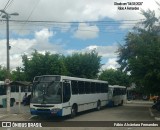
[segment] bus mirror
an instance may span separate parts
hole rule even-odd
[[[69,83],[69,80],[64,80],[64,83]]]

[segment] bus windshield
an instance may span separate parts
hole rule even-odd
[[[53,81],[51,82],[39,82],[33,85],[33,94],[32,96],[31,103],[35,103],[48,104],[57,104],[62,102],[62,86],[60,82],[57,82]]]

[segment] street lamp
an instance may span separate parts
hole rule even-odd
[[[1,15],[3,16],[1,17],[6,19],[6,26],[7,32],[6,30],[7,42],[7,67],[8,75],[10,70],[10,66],[9,53],[10,46],[9,43],[9,19],[11,16],[12,15],[16,16],[20,14],[16,13],[12,13],[10,14],[4,11],[5,10],[0,10],[0,12],[4,14],[5,15]]]
[[[7,77],[8,79],[4,80],[8,82],[9,77],[10,67],[9,52],[10,48],[9,41],[9,19],[11,16],[12,15],[16,16],[20,14],[16,13],[12,13],[10,14],[8,13],[4,10],[0,10],[1,13],[3,13],[2,18],[5,18],[6,20],[6,31],[7,29],[6,33],[7,45]],[[7,112],[10,113],[10,87],[8,83],[7,88]]]

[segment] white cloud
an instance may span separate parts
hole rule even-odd
[[[96,25],[92,26],[88,25],[85,23],[80,23],[76,32],[75,31],[74,37],[85,40],[88,39],[92,39],[98,37],[99,29]]]
[[[140,11],[121,11],[117,10],[117,6],[114,5],[114,2],[122,2],[122,0],[109,0],[111,1],[103,0],[45,0],[16,0],[5,10],[9,13],[18,12],[20,16],[12,16],[11,19],[20,20],[53,21],[66,21],[70,22],[75,21],[91,21],[102,20],[105,18],[109,18],[115,20],[134,20],[141,19],[144,17],[140,13]],[[10,32],[11,34],[16,31],[17,34],[27,34],[35,33],[34,38],[27,39],[29,38],[10,39],[12,48],[10,51],[11,57],[11,68],[15,68],[17,66],[21,66],[22,64],[20,56],[25,53],[29,53],[35,49],[40,50],[38,51],[44,52],[45,50],[50,51],[53,53],[60,52],[64,52],[63,45],[55,44],[57,43],[51,44],[50,42],[50,38],[55,36],[55,33],[51,32],[46,28],[51,28],[55,26],[62,29],[64,32],[68,30],[73,26],[67,23],[56,24],[50,23],[51,24],[41,23],[36,24],[34,23],[14,23],[10,22]],[[66,50],[67,54],[77,51],[89,51],[95,49],[102,57],[106,59],[110,59],[106,64],[106,66],[116,66],[114,60],[117,56],[115,52],[117,48],[117,45],[109,46],[102,46],[92,45],[80,50]],[[99,32],[99,28],[95,25],[91,25],[84,23],[80,23],[74,35],[76,37],[82,39],[90,39],[98,37]],[[6,32],[6,23],[1,21],[0,22],[0,49],[1,47],[0,55],[1,59],[0,61],[0,65],[6,65],[6,42],[5,38]],[[137,2],[143,1],[143,5],[139,8],[146,9],[156,10],[159,8],[156,4],[155,0],[141,0]],[[7,0],[0,0],[0,9],[4,8]],[[123,2],[136,2],[135,0],[123,0]],[[123,22],[121,28],[129,28],[123,25]],[[155,16],[158,16],[159,11],[157,11]],[[80,31],[82,30],[92,30],[90,31]],[[36,30],[41,30],[35,32]]]
[[[81,50],[67,50],[66,53],[68,54],[72,54],[74,52],[82,52],[83,53],[88,52],[92,52],[90,51],[94,50],[100,55],[98,56],[102,56],[102,57],[107,59],[108,58],[116,58],[117,57],[117,53],[116,52],[118,48],[118,46],[116,45],[100,46],[95,45],[92,45],[88,46],[85,48]]]
[[[51,53],[55,53],[63,51],[62,46],[64,45],[60,45],[55,43],[51,44],[49,41],[49,38],[53,36],[53,32],[51,32],[47,29],[43,29],[38,32],[35,32],[35,37],[32,39],[10,39],[11,50],[10,51],[10,63],[11,69],[14,69],[19,66],[22,66],[22,60],[21,56],[24,54],[29,54],[34,51],[32,50],[35,49],[42,53],[44,53],[46,51],[50,51]],[[0,61],[0,65],[5,66],[6,66],[6,40],[0,40],[0,49],[1,47],[0,55],[1,59]]]
[[[102,66],[101,70],[110,69],[116,69],[120,66],[119,65],[116,61],[117,61],[117,58],[109,58],[107,62]]]
[[[44,53],[44,51],[50,51],[52,53],[56,53],[58,51],[60,52],[62,50],[62,46],[64,46],[57,43],[50,43],[49,39],[54,37],[56,33],[54,33],[50,31],[46,28],[43,29],[38,32],[39,31],[35,32],[36,45],[35,43],[32,47],[32,49],[35,49]]]
[[[124,18],[125,19],[129,18],[133,19],[133,15],[135,18],[141,16],[137,14],[138,11],[119,11],[117,10],[117,6],[114,5],[114,2],[135,2],[135,0],[112,0],[108,1],[104,0],[96,1],[98,0],[66,0],[39,0],[22,0],[17,0],[7,9],[12,11],[16,11],[20,13],[20,17],[26,18],[33,11],[32,15],[31,15],[30,19],[35,20],[39,19],[40,20],[45,20],[43,19],[51,20],[70,21],[74,21],[78,20],[82,21],[87,20],[97,20],[101,18],[108,17],[115,19],[120,19]],[[154,9],[156,8],[154,7],[158,7],[155,2],[155,0],[141,0],[137,2],[143,2],[142,6],[139,7],[145,9],[149,8]],[[0,0],[4,3],[6,3],[5,0]],[[4,7],[4,5],[1,6]]]
[[[117,69],[115,68],[119,67],[117,61],[116,63],[117,58],[117,54],[116,52],[118,48],[118,46],[114,44],[115,45],[106,46],[102,46],[92,45],[85,48],[81,50],[69,50],[65,51],[68,53],[66,54],[71,54],[75,52],[81,52],[83,53],[88,52],[92,52],[90,51],[94,50],[99,54],[97,55],[102,56],[102,60],[107,61],[102,67],[101,70],[102,68],[102,70],[111,68],[113,69]]]
[[[117,45],[103,46],[99,46],[94,45],[86,47],[86,49],[84,49],[85,51],[90,50],[88,51],[95,50],[97,52],[98,52],[99,55],[102,56],[102,60],[106,60],[104,61],[108,60],[107,61],[102,67],[101,70],[109,69],[113,68],[111,69],[115,69],[119,67],[118,63],[116,62],[117,58],[117,54],[116,52],[118,48],[118,47]]]
[[[93,45],[86,47],[86,50],[95,50],[99,47],[96,45]]]
[[[86,52],[94,50],[97,52],[98,52],[98,54],[104,58],[113,58],[117,57],[117,53],[116,52],[118,48],[118,46],[117,45],[113,45],[103,46],[102,46],[93,45],[89,46],[82,50],[85,52]]]
[[[111,1],[105,0],[54,0],[16,0],[7,8],[7,12],[11,13],[14,12],[18,12],[20,16],[12,16],[11,19],[24,20],[34,20],[45,21],[43,20],[52,21],[81,21],[100,20],[105,18],[109,18],[115,20],[134,20],[141,19],[144,17],[140,14],[140,10],[136,11],[132,10],[128,10],[122,11],[117,9],[117,6],[114,5],[114,2],[136,2],[138,1],[132,0],[109,0]],[[30,23],[24,24],[16,23],[18,24],[11,24],[14,26],[10,26],[11,30],[17,29],[15,30],[19,33],[23,33],[23,31],[27,32],[28,31],[32,31],[38,28],[39,29],[46,27],[57,26],[55,22],[55,24],[51,24],[39,23],[37,28],[34,23]],[[138,6],[142,9],[146,9],[145,10],[149,8],[152,10],[157,10],[157,14],[159,12],[158,10],[158,6],[155,1],[156,0],[140,0],[139,2],[143,2],[142,6]],[[0,9],[4,9],[6,2],[7,4],[6,0],[0,0]],[[1,28],[1,32],[3,28],[5,31],[5,26],[2,23]],[[62,24],[58,26],[63,28],[67,24]],[[70,27],[67,23],[68,28],[63,30],[68,30],[69,26]]]
[[[52,37],[53,36],[53,32],[48,32],[50,31],[46,28],[43,29],[39,31],[37,31],[36,30],[35,37],[38,41],[42,42],[46,41],[45,42],[47,41],[48,42],[49,37]]]

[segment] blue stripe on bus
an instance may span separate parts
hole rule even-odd
[[[47,115],[58,116],[62,116],[62,109],[57,112],[58,113],[53,113],[50,111],[45,111],[45,108],[44,111],[42,109],[41,111],[37,110],[30,110],[31,114],[34,115]]]

